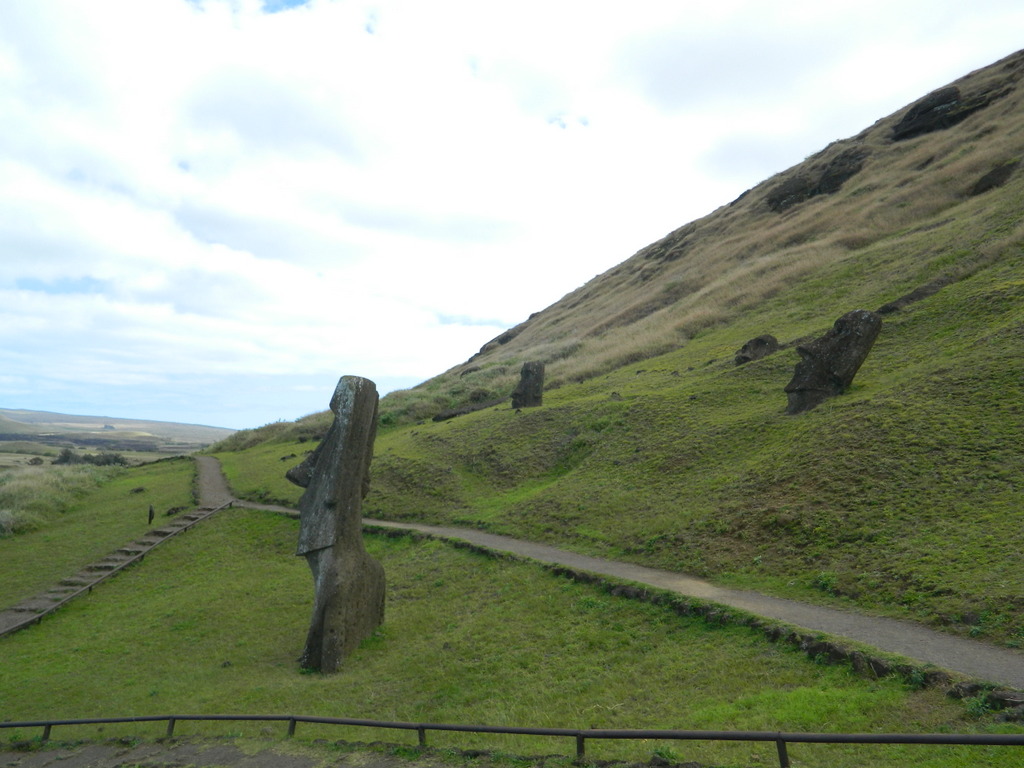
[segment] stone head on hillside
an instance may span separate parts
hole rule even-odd
[[[762,358],[775,353],[779,348],[779,342],[772,334],[764,334],[747,341],[736,354],[734,359],[735,365],[739,366]]]
[[[301,463],[285,473],[288,480],[306,489],[299,502],[300,524],[297,554],[307,557],[314,581],[314,605],[305,647],[300,662],[303,668],[334,673],[346,657],[383,622],[385,583],[383,567],[365,552],[362,541],[362,500],[369,490],[371,461],[376,433],[378,397],[374,382],[360,377],[346,376],[340,379],[330,403],[334,418],[331,427],[317,448]]]
[[[520,380],[512,394],[512,408],[537,407],[542,405],[544,384],[545,366],[543,362],[531,361],[523,364],[520,374]]]
[[[870,351],[881,329],[882,323],[881,318],[877,313],[866,310],[855,310],[840,317],[826,334],[808,344],[796,347],[801,359],[796,365],[793,377],[785,389],[788,396],[787,413],[794,414],[812,409],[828,398],[845,392]]]

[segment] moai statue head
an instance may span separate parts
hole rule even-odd
[[[839,318],[831,330],[821,337],[806,345],[796,347],[801,359],[796,365],[793,377],[785,388],[788,398],[787,413],[794,414],[812,409],[828,398],[845,392],[850,386],[855,375],[866,358],[881,329],[882,322],[879,314],[866,310],[854,310]]]
[[[545,367],[543,362],[527,362],[522,366],[519,383],[512,394],[512,408],[536,407],[542,405]]]
[[[755,360],[760,359],[776,352],[779,348],[778,340],[772,335],[768,334],[764,334],[755,338],[748,340],[736,354],[734,359],[735,365],[739,366]]]

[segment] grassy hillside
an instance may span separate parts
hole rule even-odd
[[[184,458],[174,458],[131,469],[85,466],[19,468],[0,472],[0,606],[8,606],[44,590],[141,536],[149,529],[148,510],[152,504],[158,516],[157,526],[170,509],[194,507],[192,495],[194,461]],[[20,524],[8,526],[11,520]]]
[[[947,93],[935,114],[938,130],[908,136],[905,122],[916,110],[908,106],[851,138],[835,142],[802,163],[769,179],[708,216],[685,225],[496,338],[469,361],[409,391],[392,395],[385,419],[428,418],[448,408],[511,393],[522,361],[545,361],[549,387],[586,379],[679,347],[723,326],[750,326],[754,335],[771,331],[783,342],[819,331],[849,308],[874,309],[928,283],[961,278],[989,260],[1003,258],[1007,248],[1021,241],[1021,158],[1024,153],[1024,93],[1018,85],[1024,70],[1024,51],[955,82],[959,97]],[[774,297],[801,305],[785,326],[770,326],[763,316],[765,302]],[[820,295],[790,293],[807,281],[819,284]],[[958,109],[965,119],[954,123]]]
[[[415,388],[385,397],[366,515],[473,526],[707,577],[717,582],[907,617],[1018,647],[1024,644],[1024,528],[1022,521],[1024,353],[1024,129],[1021,54],[970,76],[926,103],[940,106],[940,130],[918,134],[905,109],[768,181],[708,217],[684,226],[495,340],[471,360]],[[268,513],[230,508],[150,554],[144,561],[42,623],[0,641],[0,694],[4,718],[248,711],[512,725],[847,731],[1014,731],[983,712],[984,698],[958,703],[936,689],[918,690],[897,679],[865,680],[843,665],[817,663],[745,626],[712,624],[561,579],[538,567],[421,541],[367,536],[367,546],[385,565],[389,583],[385,625],[338,676],[303,675],[296,665],[308,619],[311,583],[305,564],[293,555],[297,522]],[[181,460],[126,470],[26,532],[0,540],[0,602],[9,603],[140,535],[146,508],[188,504],[192,465]],[[849,392],[799,416],[786,416],[784,387],[794,370],[797,343],[818,337],[847,310],[887,306],[882,333]],[[327,429],[328,415],[236,433],[215,448],[237,494],[295,504],[300,492],[283,478]],[[803,747],[791,749],[795,761],[825,765],[1007,765],[1006,749]],[[434,422],[437,413],[508,397],[524,360],[548,364],[544,406],[517,412],[502,404]],[[722,765],[755,765],[774,760],[771,746],[668,744],[658,755]],[[447,735],[435,745],[496,747],[518,753],[571,753],[572,746],[544,741]],[[732,358],[745,341],[766,332],[783,342],[777,354],[738,368]],[[661,745],[606,743],[592,757],[648,758]],[[308,728],[299,738],[397,739],[395,734]],[[976,184],[995,170],[999,182],[981,193]],[[159,726],[139,725],[136,734],[160,736]],[[60,737],[98,736],[85,727]]]
[[[957,90],[925,101],[946,110],[935,131],[914,134],[907,118],[927,110],[906,108],[767,181],[707,217],[678,229],[492,342],[471,360],[415,388],[384,397],[367,515],[475,526],[699,575],[723,583],[898,615],[1020,647],[1024,641],[1024,527],[1021,523],[1024,459],[1024,174],[1017,169],[1024,152],[1024,55],[1018,54],[956,82]],[[882,333],[849,392],[804,415],[786,416],[784,388],[798,359],[793,346],[823,334],[840,315],[857,308],[885,310]],[[298,499],[281,474],[311,443],[323,418],[220,446],[237,492],[289,501]],[[525,360],[543,360],[549,373],[544,407],[515,412],[503,404],[438,423],[429,419],[442,411],[508,395]],[[768,332],[779,338],[781,352],[738,368],[732,358],[745,341]]]
[[[658,606],[617,597],[595,587],[566,581],[537,566],[488,557],[435,542],[367,536],[367,548],[384,563],[389,583],[385,625],[336,676],[301,674],[297,662],[307,625],[311,586],[305,562],[293,555],[297,521],[269,513],[230,508],[150,554],[144,561],[42,623],[0,641],[0,692],[5,719],[190,713],[296,713],[426,722],[451,722],[562,727],[625,727],[774,730],[1012,732],[1020,726],[999,724],[934,689],[916,690],[894,679],[871,681],[855,676],[848,667],[812,663],[800,653],[744,627],[712,624],[676,614],[670,605]],[[832,766],[913,765],[1006,765],[1007,750],[992,748],[792,746],[795,761]],[[647,759],[653,754],[717,765],[750,765],[773,761],[774,745],[599,742],[587,747],[591,758]],[[499,749],[518,754],[573,754],[572,740],[431,733],[432,746]],[[302,725],[299,739],[416,741],[414,735]],[[159,737],[163,724],[138,726],[58,728],[54,737],[69,739],[114,735]],[[261,725],[179,723],[179,735],[232,732],[260,737]]]

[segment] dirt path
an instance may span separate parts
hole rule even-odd
[[[1024,690],[1024,652],[1013,650],[943,633],[909,622],[871,616],[767,596],[756,592],[729,589],[680,574],[617,561],[591,557],[545,545],[469,529],[363,519],[366,526],[411,530],[440,538],[465,541],[477,546],[534,560],[650,586],[710,601],[804,628],[850,639],[884,651],[897,654],[971,677]],[[200,497],[204,506],[231,494],[214,457],[197,457],[203,460],[199,465],[200,489],[209,488],[210,498]],[[283,507],[235,501],[240,505],[297,515],[297,511]]]
[[[263,743],[247,740],[236,743],[233,739],[174,739],[155,742],[127,742],[111,741],[100,743],[49,744],[43,747],[23,750],[0,749],[0,766],[7,768],[177,768],[188,766],[192,768],[445,768],[466,763],[426,750],[416,758],[389,754],[387,749],[369,749],[357,744],[316,745],[277,741]],[[491,768],[508,765],[507,761],[492,760],[485,756],[472,760],[475,768]]]

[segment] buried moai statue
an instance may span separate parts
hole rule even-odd
[[[535,407],[542,406],[545,367],[543,362],[527,362],[521,367],[520,380],[511,397],[511,404],[513,408]]]
[[[734,359],[735,365],[740,366],[752,361],[758,360],[776,352],[779,348],[779,342],[773,335],[765,334],[749,340],[743,346],[736,354]]]
[[[302,463],[286,472],[287,479],[306,489],[299,502],[300,522],[297,554],[307,557],[314,581],[314,601],[311,622],[300,663],[303,668],[329,673],[337,671],[342,661],[383,622],[385,586],[383,566],[365,551],[363,544],[361,506],[369,487],[369,471],[377,425],[378,394],[372,380],[346,375],[340,379],[330,403],[335,420],[318,447]]]
[[[845,392],[851,384],[855,375],[867,356],[881,329],[882,319],[877,313],[866,310],[854,310],[840,317],[826,334],[810,343],[796,347],[801,359],[796,365],[793,377],[785,388],[788,398],[787,414],[795,414],[812,409],[828,398]]]

